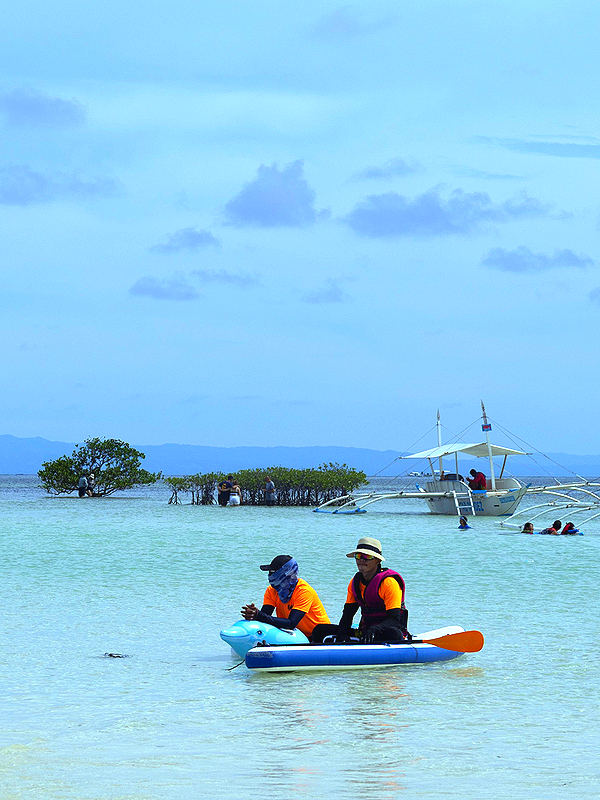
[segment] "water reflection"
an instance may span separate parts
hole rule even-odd
[[[259,752],[269,754],[256,765],[261,777],[271,787],[299,797],[312,796],[320,788],[324,794],[333,793],[336,797],[353,796],[359,791],[361,797],[382,800],[395,797],[406,788],[403,782],[406,765],[415,762],[404,742],[406,732],[410,726],[409,712],[412,700],[399,669],[360,671],[297,673],[263,676],[263,680],[247,680],[246,688],[256,713],[256,744]]]

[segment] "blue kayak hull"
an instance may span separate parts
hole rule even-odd
[[[267,672],[369,668],[381,668],[407,664],[418,664],[452,660],[464,654],[423,643],[381,644],[362,645],[358,644],[342,645],[266,646],[258,645],[247,652],[245,659],[246,666],[251,670]]]

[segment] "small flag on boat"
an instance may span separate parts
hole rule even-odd
[[[492,427],[491,424],[487,423],[486,424],[482,424],[482,431],[491,431]]]

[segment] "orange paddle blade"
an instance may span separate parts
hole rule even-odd
[[[482,649],[484,642],[484,638],[482,633],[476,630],[471,630],[447,635],[433,639],[422,640],[423,642],[431,644],[441,648],[458,652],[477,652]]]

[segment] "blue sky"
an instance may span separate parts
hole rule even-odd
[[[9,2],[0,31],[0,228],[3,244],[2,316],[2,433],[78,442],[89,436],[114,436],[138,444],[182,443],[215,445],[341,445],[404,450],[434,423],[438,406],[449,430],[459,431],[477,417],[482,397],[491,417],[546,451],[600,453],[595,413],[600,296],[599,114],[593,89],[598,83],[598,7],[590,2],[385,2],[341,5],[335,2],[115,2]]]

